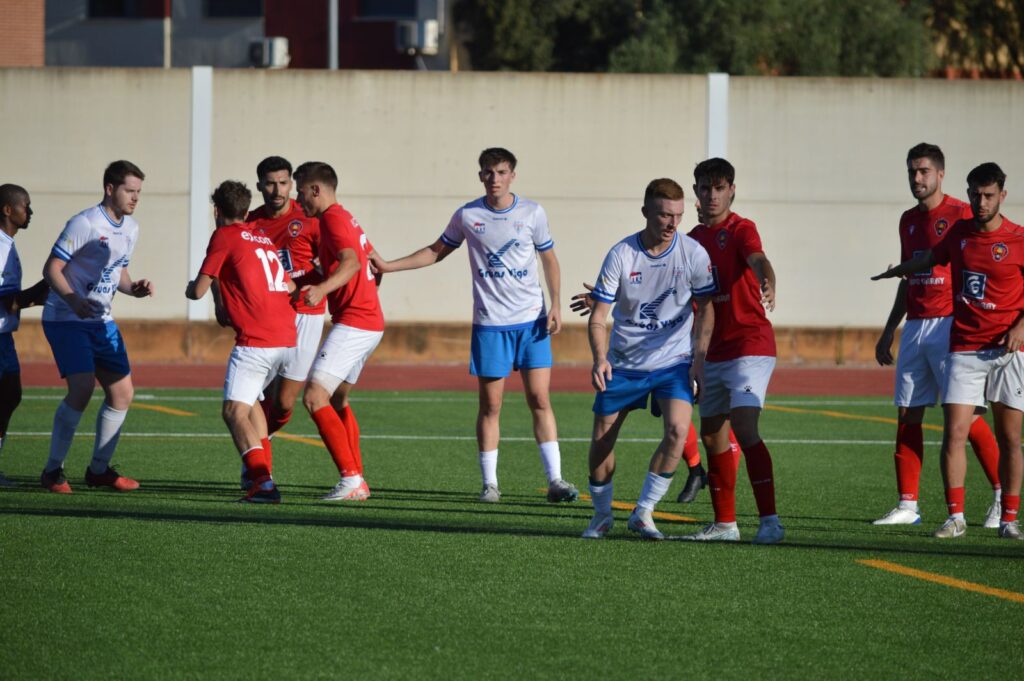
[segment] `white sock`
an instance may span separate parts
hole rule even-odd
[[[483,451],[479,452],[479,461],[483,484],[484,486],[491,485],[497,487],[497,469],[498,449],[487,451]]]
[[[898,504],[898,508],[902,510],[911,510],[917,513],[918,509],[918,502],[915,500],[900,500]]]
[[[362,476],[359,474],[352,476],[344,476],[340,479],[344,486],[349,487],[359,487],[362,482]]]
[[[1002,490],[1001,487],[998,487],[993,490],[993,503],[1001,503]]]
[[[63,399],[58,406],[54,417],[49,456],[45,468],[48,472],[62,467],[67,455],[83,412],[74,410]]]
[[[668,491],[671,483],[671,478],[666,478],[656,473],[649,472],[646,477],[639,497],[637,502],[637,506],[648,511],[653,511],[656,505]]]
[[[609,515],[612,513],[613,485],[613,481],[609,480],[606,484],[598,486],[591,484],[589,486],[593,505],[596,514],[605,515]]]
[[[555,440],[538,444],[541,461],[544,468],[549,483],[561,478],[561,464],[559,443]]]
[[[949,519],[961,520],[961,521],[965,520],[965,518],[964,513],[953,513],[949,515]]]
[[[93,474],[101,474],[106,471],[116,448],[124,421],[128,410],[117,410],[113,408],[104,401],[99,410],[96,422],[96,435],[92,460],[89,467]]]

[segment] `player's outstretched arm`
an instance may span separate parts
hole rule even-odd
[[[118,286],[118,290],[127,295],[140,298],[154,295],[155,289],[151,281],[147,279],[132,280],[130,275],[126,269],[122,269]]]
[[[871,281],[897,277],[903,277],[916,272],[929,269],[934,266],[937,262],[932,251],[927,250],[913,258],[903,262],[899,265],[892,267],[877,275],[871,277]]]
[[[404,257],[390,261],[385,260],[375,251],[370,254],[371,263],[375,271],[382,273],[387,273],[422,268],[439,262],[449,255],[454,249],[439,239],[432,244]]]
[[[553,248],[547,250],[539,252],[538,256],[542,264],[550,300],[550,307],[547,318],[547,327],[550,335],[558,334],[562,325],[560,307],[560,265]]]
[[[305,285],[300,290],[304,301],[310,306],[316,306],[330,293],[342,287],[358,272],[362,269],[358,256],[353,248],[345,248],[337,254],[338,266],[327,279],[317,285]]]
[[[570,308],[573,312],[577,312],[581,317],[585,317],[590,314],[594,304],[594,300],[590,293],[594,290],[593,286],[584,282],[583,286],[587,291],[575,294],[571,298]]]
[[[899,284],[894,302],[884,328],[876,344],[875,353],[876,360],[880,365],[885,366],[893,364],[892,346],[894,339],[895,330],[899,327],[906,313],[906,292],[909,284],[903,278]]]
[[[776,285],[776,279],[774,270],[770,262],[763,252],[751,254],[746,261],[753,271],[760,285],[761,293],[761,304],[769,311],[774,311],[776,301],[775,297]]]
[[[592,377],[592,384],[595,389],[602,392],[606,389],[607,381],[612,379],[612,368],[607,359],[608,345],[608,333],[606,325],[607,318],[611,308],[611,304],[601,301],[595,301],[591,316],[588,322],[588,338],[593,358]]]
[[[215,280],[207,274],[200,274],[196,279],[189,282],[185,293],[186,297],[192,300],[198,300],[202,298],[211,287],[212,284]]]
[[[51,254],[43,266],[43,277],[51,289],[61,296],[78,318],[87,319],[95,317],[103,313],[103,307],[101,303],[79,296],[73,289],[65,277],[64,272],[67,262]]]

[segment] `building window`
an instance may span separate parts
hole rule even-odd
[[[164,0],[89,0],[88,5],[88,18],[119,18],[140,19],[163,18]]]
[[[210,18],[258,18],[263,17],[263,0],[206,0],[205,4],[206,16]]]

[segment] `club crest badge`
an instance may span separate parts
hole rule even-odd
[[[723,229],[724,230],[719,230],[715,237],[718,248],[723,250],[726,248],[728,237],[727,231]]]
[[[948,221],[944,218],[941,218],[935,222],[934,226],[934,230],[936,235],[941,237],[948,227],[949,225]]]
[[[288,224],[287,229],[289,235],[293,238],[297,237],[303,230],[304,226],[300,220],[293,220]]]
[[[635,272],[630,272],[629,277],[630,284],[634,285],[638,285],[642,284],[643,273],[639,271],[633,271]]]
[[[994,244],[991,248],[991,253],[994,261],[999,262],[1005,258],[1008,255],[1009,251],[1008,247],[1002,242]]]
[[[521,231],[524,227],[525,223],[521,221],[516,221],[512,224],[517,233]]]
[[[473,232],[479,235],[483,235],[485,233],[486,227],[485,223],[477,221],[472,223],[471,227],[470,227]]]

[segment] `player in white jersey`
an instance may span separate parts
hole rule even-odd
[[[26,290],[22,290],[22,267],[14,241],[17,232],[28,227],[32,214],[30,195],[23,187],[12,184],[2,184],[0,188],[0,453],[3,449],[8,426],[13,413],[20,403],[22,394],[19,363],[13,337],[20,324],[20,309],[42,303],[48,290],[44,281]],[[0,472],[0,487],[11,487],[15,484]]]
[[[465,242],[469,252],[469,263],[473,287],[474,308],[470,372],[479,378],[479,408],[476,427],[483,487],[479,500],[492,503],[500,500],[497,475],[500,413],[506,378],[514,368],[520,370],[528,404],[532,414],[534,433],[548,480],[548,501],[574,501],[579,497],[575,487],[561,478],[561,461],[555,417],[549,399],[551,365],[550,336],[560,332],[560,271],[544,208],[511,192],[510,186],[515,178],[516,158],[509,150],[491,147],[481,152],[479,177],[486,195],[457,209],[442,235],[431,245],[401,259],[386,262],[376,254],[370,254],[375,268],[383,273],[420,268],[439,262]],[[546,309],[537,269],[538,258],[543,265],[551,307]]]
[[[677,182],[666,178],[653,180],[646,188],[642,213],[647,221],[644,229],[618,242],[606,256],[592,293],[594,305],[587,328],[593,357],[592,382],[597,392],[593,408],[595,416],[589,456],[591,496],[595,512],[583,538],[602,539],[613,526],[612,503],[615,465],[614,445],[630,410],[646,408],[649,395],[653,398],[652,410],[664,418],[664,435],[651,458],[647,475],[627,527],[647,539],[664,539],[653,522],[653,509],[668,490],[683,451],[692,418],[694,397],[703,381],[703,365],[715,320],[710,295],[716,290],[708,253],[698,242],[677,232],[684,210],[684,192]],[[610,343],[605,323],[610,310],[614,320]]]
[[[51,290],[42,315],[44,332],[53,352],[60,374],[67,381],[68,393],[55,412],[49,457],[41,477],[41,485],[52,492],[68,494],[72,491],[64,475],[63,465],[81,417],[91,398],[97,379],[104,390],[105,400],[98,413],[93,458],[85,473],[85,481],[91,487],[104,486],[120,491],[134,490],[139,486],[136,481],[120,475],[109,465],[133,396],[133,385],[123,339],[111,315],[111,303],[116,292],[137,297],[151,296],[155,292],[152,283],[147,279],[132,280],[127,269],[138,237],[138,226],[133,217],[145,177],[142,171],[131,162],[122,160],[111,163],[105,170],[103,179],[104,195],[100,203],[72,217],[56,241],[42,272]]]

